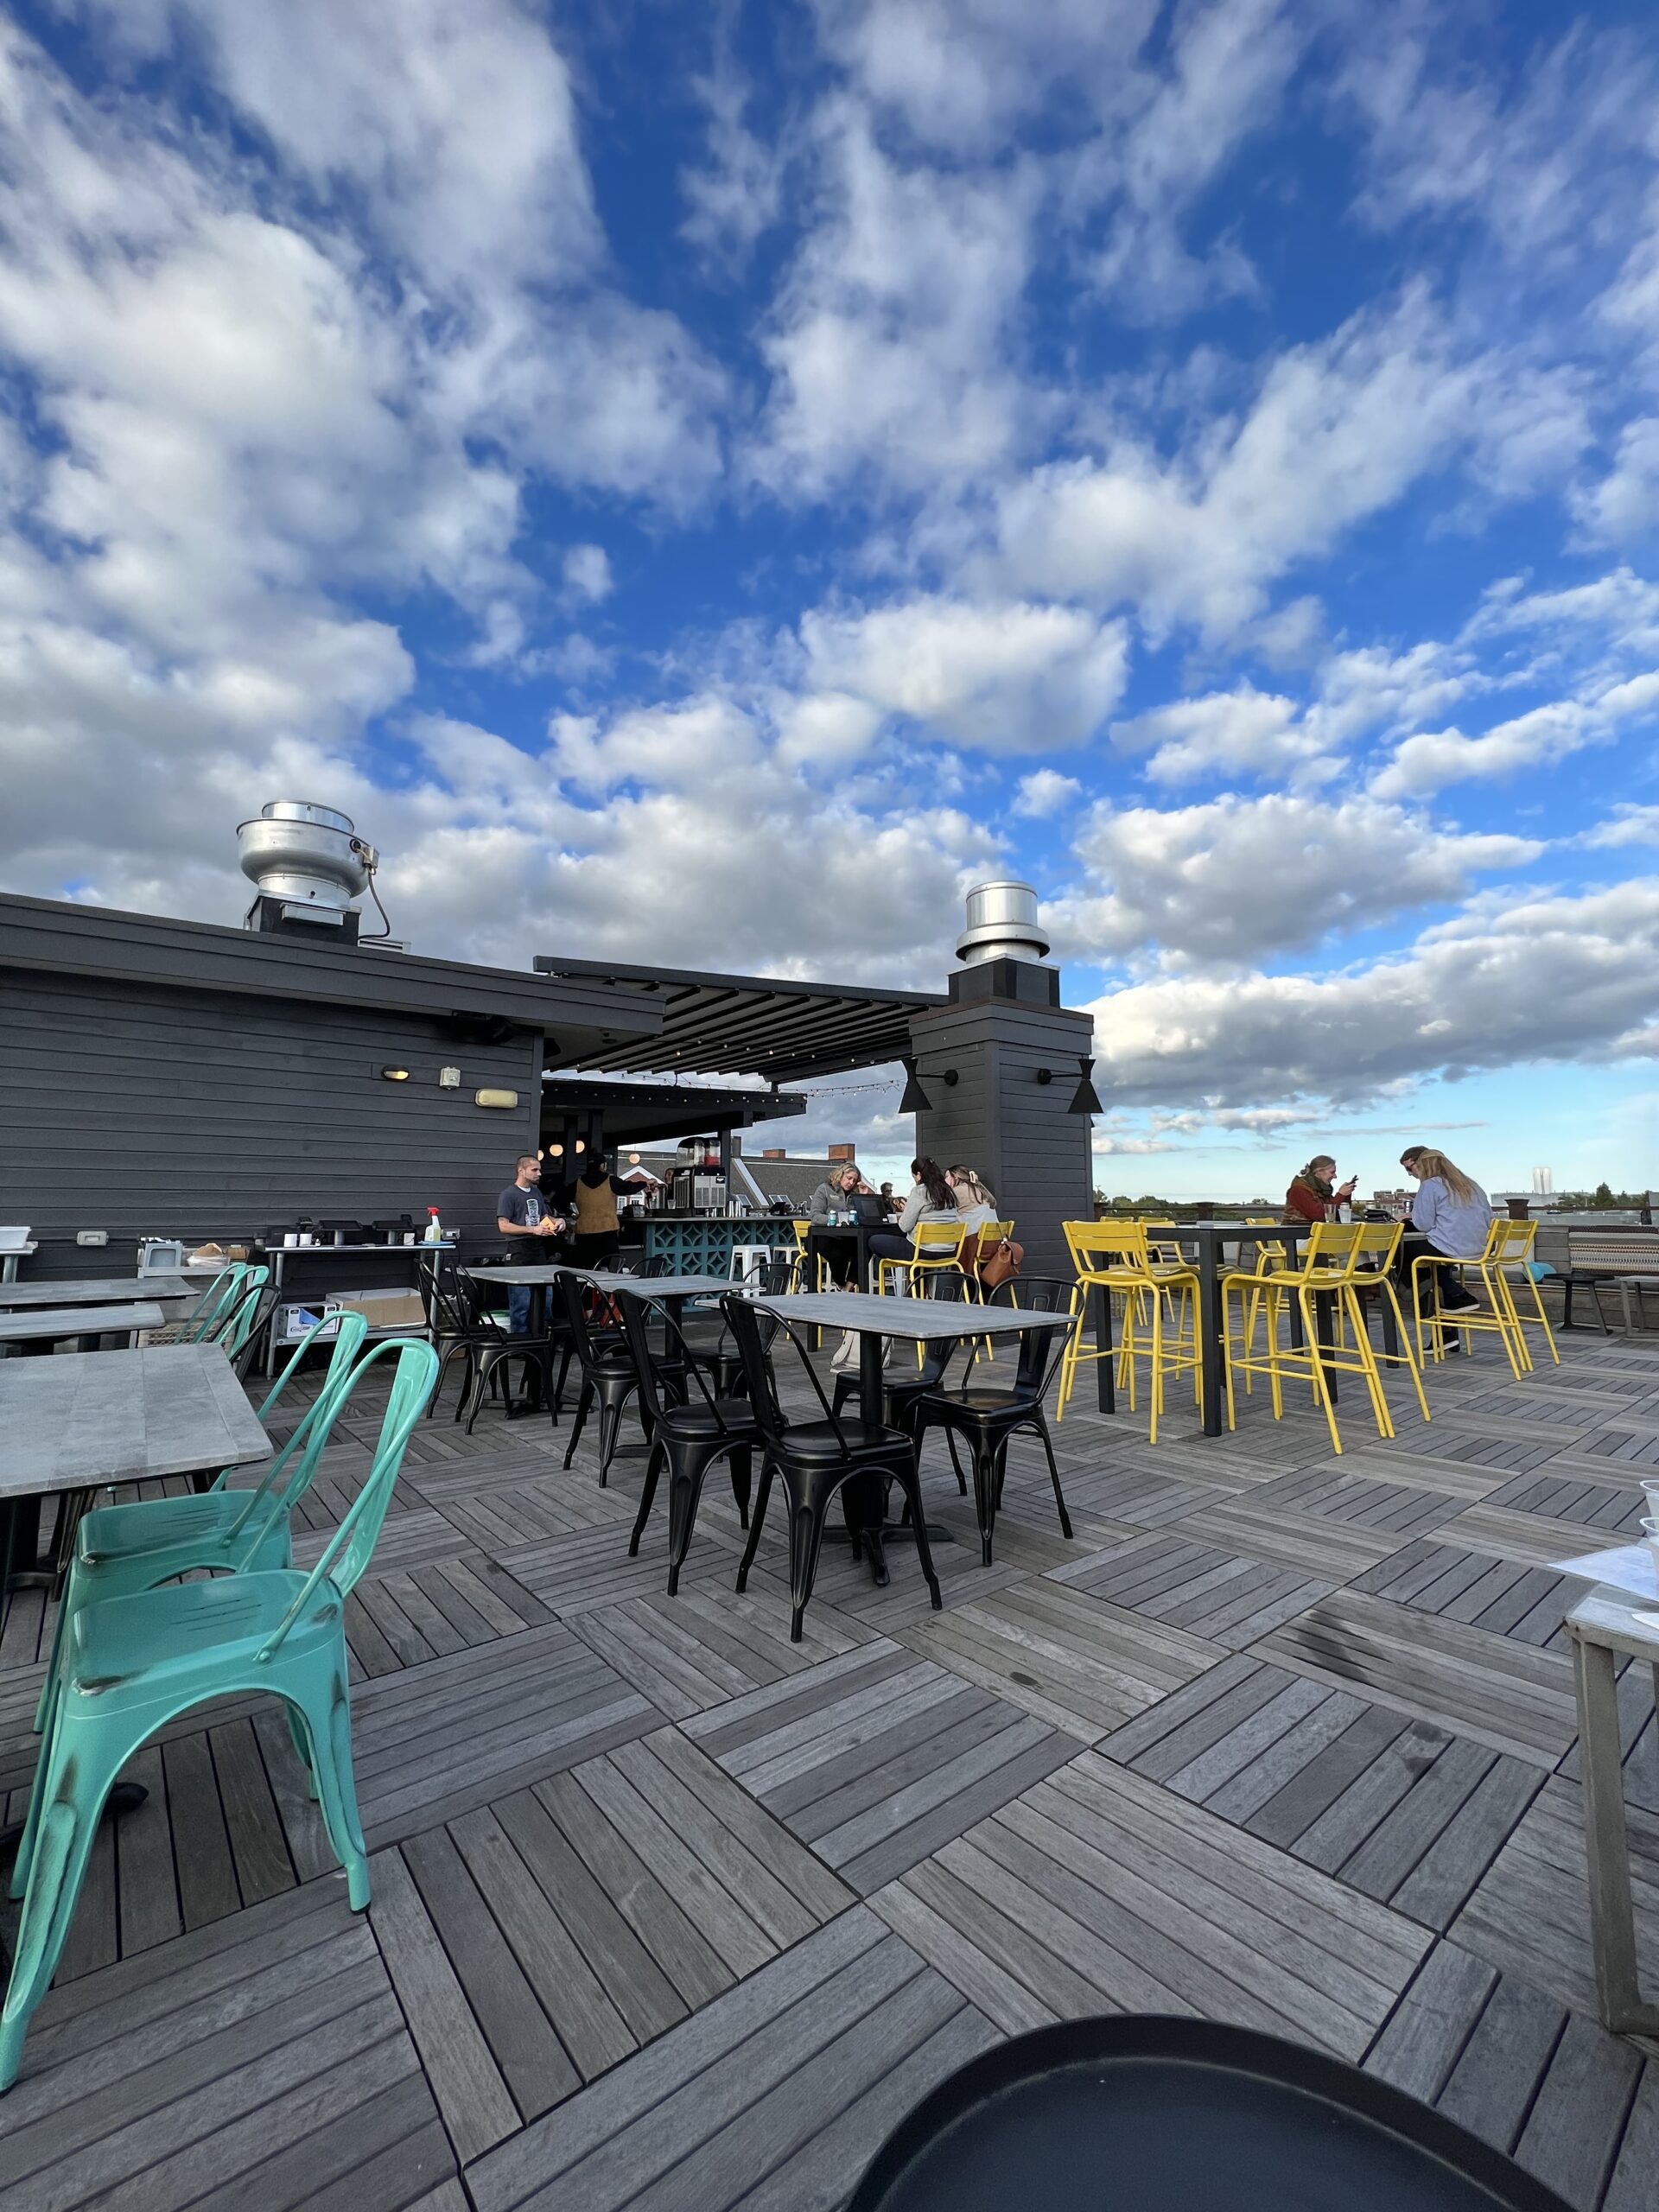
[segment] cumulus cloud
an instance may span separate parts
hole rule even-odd
[[[1010,322],[1028,276],[1038,180],[1028,169],[977,175],[899,163],[880,147],[868,114],[854,101],[829,102],[819,117],[816,152],[827,210],[800,243],[762,346],[772,378],[769,406],[750,461],[756,476],[783,499],[820,498],[843,483],[865,480],[911,491],[996,468],[1039,435],[1046,410],[1012,361]]]
[[[1611,817],[1585,834],[1583,842],[1590,848],[1604,849],[1659,845],[1659,805],[1621,803],[1615,806]]]
[[[1154,781],[1174,784],[1211,776],[1324,780],[1335,772],[1338,764],[1323,753],[1320,734],[1305,724],[1297,704],[1287,697],[1261,694],[1246,682],[1234,691],[1185,699],[1111,726],[1111,741],[1123,752],[1148,754],[1145,772]]]
[[[1389,312],[1363,311],[1328,340],[1288,349],[1271,361],[1252,404],[1236,423],[1211,425],[1171,464],[1126,430],[1100,457],[1047,462],[1012,484],[998,499],[996,568],[1014,586],[1105,607],[1132,601],[1154,635],[1185,621],[1217,638],[1229,637],[1264,610],[1269,586],[1300,561],[1324,552],[1352,524],[1394,504],[1416,479],[1474,441],[1499,364],[1463,352],[1421,292],[1412,291]]]
[[[1093,734],[1122,695],[1129,645],[1124,624],[1103,622],[1080,609],[1025,602],[986,605],[932,596],[851,614],[823,610],[806,615],[799,626],[810,689],[862,701],[880,713],[921,724],[956,743],[987,750],[1019,753],[1079,744]]]
[[[1044,819],[1055,815],[1081,796],[1084,788],[1078,780],[1052,769],[1040,769],[1020,778],[1013,809],[1015,813],[1032,819]]]
[[[1112,963],[1154,952],[1169,963],[1241,970],[1273,956],[1376,926],[1420,907],[1456,903],[1478,874],[1526,866],[1543,850],[1536,842],[1509,836],[1466,834],[1437,829],[1406,810],[1359,797],[1336,803],[1281,792],[1249,800],[1233,796],[1172,810],[1096,805],[1075,844],[1091,885],[1049,905],[1046,914],[1065,957]]]
[[[1096,1084],[1109,1104],[1248,1106],[1308,1097],[1351,1103],[1372,1098],[1402,1080],[1546,1061],[1605,1061],[1650,1055],[1659,1045],[1659,880],[1646,879],[1579,895],[1550,896],[1506,906],[1478,903],[1465,917],[1427,931],[1404,954],[1328,974],[1163,977],[1128,988],[1096,1002]]]

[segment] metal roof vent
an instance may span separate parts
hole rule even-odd
[[[1036,963],[1044,962],[1051,945],[1039,920],[1036,893],[1032,887],[1016,880],[984,884],[969,892],[967,901],[967,928],[956,943],[957,957],[970,966],[1005,958]]]
[[[303,935],[318,941],[357,942],[359,918],[353,902],[367,890],[385,922],[373,882],[380,855],[355,833],[350,817],[320,804],[294,800],[265,803],[258,817],[238,825],[239,866],[256,886],[257,896],[245,918],[248,927],[259,932]]]

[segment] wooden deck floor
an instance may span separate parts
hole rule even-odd
[[[1562,1363],[1516,1383],[1491,1344],[1433,1372],[1428,1427],[1394,1393],[1400,1437],[1386,1445],[1350,1403],[1340,1459],[1307,1409],[1274,1423],[1259,1395],[1219,1443],[1177,1417],[1154,1449],[1141,1416],[1071,1411],[1056,1436],[1076,1536],[1061,1538],[1040,1459],[1016,1449],[991,1571],[969,1541],[938,1547],[946,1610],[934,1616],[906,1549],[886,1592],[827,1548],[803,1644],[791,1646],[781,1532],[769,1530],[747,1597],[732,1592],[740,1534],[730,1497],[711,1488],[678,1598],[664,1595],[664,1511],[628,1560],[639,1460],[601,1492],[586,1449],[562,1472],[563,1432],[486,1414],[469,1440],[442,1416],[417,1434],[374,1566],[351,1605],[357,1770],[375,1887],[368,1916],[351,1914],[278,1716],[252,1706],[194,1715],[135,1763],[148,1802],[101,1838],[62,1966],[0,2116],[0,2205],[351,2207],[351,2212],[836,2208],[887,2129],[931,2083],[1000,2037],[1068,2015],[1119,2009],[1187,2012],[1252,2024],[1345,2055],[1444,2108],[1587,2208],[1649,2208],[1659,2171],[1659,2054],[1605,2034],[1593,2018],[1571,1680],[1560,1619],[1580,1589],[1544,1562],[1630,1533],[1659,1451],[1659,1347],[1573,1336]],[[1631,1668],[1622,1681],[1643,1944],[1659,1987],[1659,1762],[1650,1675]],[[0,1649],[0,1795],[21,1809],[49,1611],[20,1596]],[[305,1510],[313,1554],[368,1465],[372,1417],[344,1433]],[[939,1446],[924,1471],[932,1518],[972,1535]]]

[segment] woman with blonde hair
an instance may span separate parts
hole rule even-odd
[[[976,1173],[965,1166],[957,1165],[945,1169],[945,1180],[954,1193],[958,1211],[966,1226],[972,1231],[999,1218],[995,1198]]]
[[[1484,1191],[1438,1148],[1414,1145],[1401,1156],[1401,1166],[1419,1185],[1411,1211],[1411,1233],[1402,1239],[1398,1266],[1407,1274],[1414,1257],[1435,1252],[1450,1258],[1475,1261],[1484,1252],[1492,1215],[1491,1202]],[[1442,1277],[1441,1305],[1453,1310],[1478,1302],[1453,1276]]]

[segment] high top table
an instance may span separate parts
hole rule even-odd
[[[1621,1589],[1598,1585],[1568,1613],[1566,1623],[1574,1663],[1592,1948],[1602,2022],[1611,2031],[1630,2035],[1659,2036],[1659,2003],[1643,1998],[1639,1979],[1617,1681],[1618,1662],[1624,1658],[1651,1669],[1656,1694],[1659,1696],[1659,1613],[1650,1603]]]
[[[1173,1235],[1160,1235],[1154,1242],[1196,1246],[1198,1287],[1198,1330],[1203,1402],[1203,1433],[1213,1438],[1223,1434],[1225,1373],[1221,1287],[1224,1246],[1272,1240],[1298,1249],[1318,1224],[1307,1223],[1253,1224],[1236,1221],[1176,1224]],[[1094,1346],[1106,1355],[1096,1362],[1098,1408],[1111,1413],[1116,1408],[1110,1296],[1103,1287],[1090,1293]],[[1330,1343],[1334,1319],[1329,1294],[1319,1294],[1315,1301],[1319,1343]],[[1392,1306],[1384,1300],[1381,1304],[1384,1351],[1396,1357],[1401,1348]],[[1303,1342],[1300,1308],[1294,1298],[1288,1304],[1290,1341],[1299,1347]],[[1333,1404],[1338,1396],[1337,1373],[1325,1362],[1326,1382]]]
[[[800,1327],[855,1332],[860,1344],[860,1412],[865,1422],[882,1426],[885,1417],[883,1338],[890,1338],[909,1344],[1018,1336],[1033,1330],[1073,1326],[1069,1316],[1045,1310],[849,1292],[758,1297],[753,1303]],[[885,1484],[878,1475],[872,1478],[869,1493],[857,1484],[860,1535],[868,1542],[873,1577],[878,1586],[887,1586],[890,1578],[884,1554],[884,1539],[914,1536],[911,1529],[885,1521]]]

